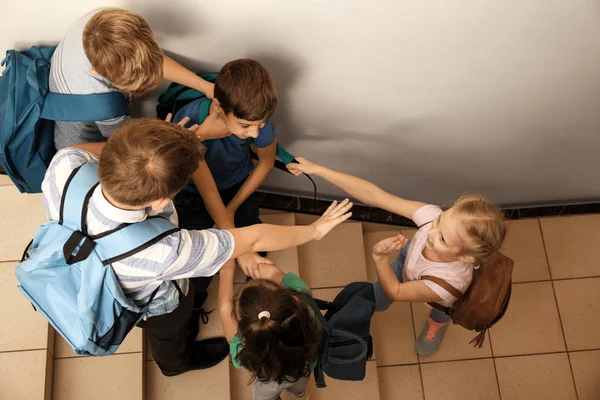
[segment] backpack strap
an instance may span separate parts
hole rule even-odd
[[[97,174],[98,163],[90,162],[79,167],[73,171],[66,182],[60,208],[60,224],[64,224],[75,231],[64,247],[63,251],[67,260],[71,264],[85,259],[94,248],[102,255],[102,262],[106,265],[132,255],[149,247],[167,236],[180,230],[166,218],[158,216],[152,216],[141,222],[130,224],[123,224],[112,230],[93,237],[87,237],[87,213],[89,201],[95,189],[99,183]],[[72,252],[77,248],[82,239],[81,247],[76,255],[71,256]]]
[[[456,299],[461,300],[463,297],[463,293],[461,292],[445,280],[441,278],[433,276],[427,275],[421,276],[421,280],[427,280],[432,282],[440,286],[453,295]]]
[[[126,258],[146,249],[168,236],[181,230],[164,217],[156,216],[150,217],[143,221],[126,225],[114,230],[109,234],[96,239],[97,250],[101,256],[104,265],[108,265]]]
[[[44,119],[56,121],[101,121],[115,118],[129,114],[129,105],[126,95],[121,92],[114,92],[84,95],[62,94],[49,92],[46,96],[40,117]]]
[[[87,204],[94,190],[99,183],[98,172],[98,164],[93,162],[88,162],[73,170],[66,183],[61,200],[59,218],[59,224],[64,224],[75,231],[81,231],[86,233]]]
[[[322,366],[323,357],[325,354],[325,347],[327,343],[328,329],[327,322],[321,312],[321,310],[329,309],[331,303],[320,299],[316,299],[304,292],[295,292],[300,300],[304,302],[312,308],[321,325],[322,329],[323,337],[319,356],[317,360],[317,364],[313,372],[317,388],[323,388],[327,386],[325,380],[324,371],[323,373]]]

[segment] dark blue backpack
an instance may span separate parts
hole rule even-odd
[[[320,321],[323,329],[323,339],[321,352],[314,373],[317,388],[326,387],[324,374],[334,379],[354,381],[360,381],[364,379],[366,374],[366,364],[373,354],[373,341],[370,332],[371,319],[375,310],[375,298],[373,284],[369,282],[354,282],[346,286],[336,297],[333,302],[327,302],[319,299],[315,299],[304,293],[299,294],[302,300],[312,307]],[[322,315],[320,310],[327,310],[326,315]]]
[[[40,48],[34,46],[24,51],[9,50],[1,64],[6,67],[0,79],[0,164],[21,192],[34,193],[41,193],[41,184],[48,166],[55,152],[53,136],[54,121],[97,121],[110,119],[129,114],[127,97],[119,92],[85,95],[68,95],[49,92],[49,76],[51,59],[56,47]]]

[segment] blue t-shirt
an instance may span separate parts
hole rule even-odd
[[[254,144],[258,148],[266,148],[275,141],[275,129],[271,120],[267,120],[263,128],[259,130],[258,138],[241,139],[234,134],[220,139],[207,140],[203,142],[207,149],[205,159],[219,190],[225,190],[246,179],[254,167],[251,156],[250,144]],[[203,97],[187,104],[176,113],[174,121],[178,122],[186,116],[190,118],[189,126],[203,122],[205,117],[200,118],[199,111],[202,102],[208,102],[209,107],[212,100]],[[192,182],[186,186],[186,190],[197,192],[196,186]]]

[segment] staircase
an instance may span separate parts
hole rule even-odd
[[[75,355],[68,345],[31,306],[16,288],[17,283],[13,270],[20,259],[24,248],[45,218],[40,195],[20,195],[14,186],[0,182],[0,218],[3,227],[0,234],[0,291],[4,298],[0,315],[0,399],[49,400],[164,400],[178,398],[251,400],[248,372],[233,368],[230,358],[209,370],[191,372],[175,377],[167,378],[162,375],[152,357],[142,329],[137,328],[132,331],[114,356],[96,358]],[[282,270],[300,275],[312,289],[315,297],[332,300],[342,287],[353,281],[371,280],[375,278],[368,251],[377,240],[401,232],[395,227],[354,222],[347,222],[337,228],[323,240],[268,255]],[[367,376],[363,382],[344,382],[327,379],[328,388],[317,390],[312,379],[309,388],[311,399],[379,399],[379,367],[401,363],[413,364],[418,362],[413,350],[398,351],[398,337],[410,337],[414,343],[412,325],[402,324],[410,314],[410,305],[394,305],[395,312],[378,315],[374,319],[375,354],[368,364]],[[314,216],[261,210],[261,218],[266,223],[282,225],[308,224],[315,220]],[[198,339],[223,335],[219,314],[215,311],[210,315],[209,324],[201,326]],[[206,311],[217,310],[218,275],[212,281],[205,307]],[[235,279],[236,285],[242,285],[246,280],[240,270]]]

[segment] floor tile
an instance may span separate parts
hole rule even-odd
[[[379,399],[379,384],[376,365],[375,361],[367,361],[367,368],[365,380],[358,382],[335,380],[326,376],[327,388],[316,388],[314,379],[311,378],[308,385],[308,389],[311,400],[329,400],[333,399],[354,400]]]
[[[421,366],[425,396],[426,400],[494,400],[499,399],[498,387],[493,363],[492,359],[484,359],[482,360],[476,360],[423,364]]]
[[[570,353],[570,360],[575,380],[579,400],[596,400],[600,399],[600,351],[584,351]]]
[[[14,270],[17,263],[0,263],[0,291],[3,297],[0,312],[0,352],[39,349],[48,349],[53,353],[53,330],[41,313],[35,311],[31,304],[19,289],[17,288],[18,282],[14,274]]]
[[[232,363],[229,365],[230,375],[230,387],[231,399],[236,400],[252,400],[252,391],[251,386],[249,383],[251,376],[247,369],[243,369],[235,368]]]
[[[13,184],[10,178],[6,175],[0,174],[0,186],[4,186],[13,185]]]
[[[8,400],[33,400],[41,399],[50,400],[52,392],[52,381],[46,378],[52,377],[52,359],[47,350],[39,350],[35,351],[31,351],[0,353],[0,398]]]
[[[500,358],[496,359],[496,366],[501,393],[503,399],[547,400],[549,399],[572,400],[576,399],[574,386],[568,359],[566,353]]]
[[[541,219],[542,230],[551,271],[553,279],[593,276],[600,276],[600,254],[597,250],[600,245],[600,215],[585,215],[581,216],[546,218]]]
[[[513,284],[512,295],[507,311],[502,320],[491,328],[491,336],[494,355],[499,356],[565,351],[564,341],[555,299],[551,282],[543,282],[539,283],[531,283]]]
[[[423,392],[421,382],[420,370],[418,365],[409,365],[405,366],[379,367],[378,372],[380,396],[380,400],[423,400]]]
[[[515,261],[512,278],[514,282],[549,280],[550,276],[546,258],[539,221],[538,219],[525,219],[523,220],[507,221],[507,235],[501,250],[504,254]]]
[[[474,347],[470,342],[478,333],[468,330],[458,325],[450,325],[447,329],[441,346],[435,355],[428,357],[418,356],[421,362],[445,361],[492,357],[489,338],[486,338],[482,348]],[[412,303],[414,321],[415,335],[417,338],[424,328],[431,310],[425,303]]]
[[[298,252],[297,247],[290,248],[275,252],[269,252],[266,258],[274,262],[283,272],[292,272],[298,275],[299,273],[298,258]],[[261,215],[261,219],[264,223],[269,224],[289,226],[295,225],[295,218],[293,213],[280,213],[276,214],[271,214]],[[235,273],[234,282],[239,283],[246,283],[246,276],[240,268],[237,268]]]
[[[568,349],[571,350],[594,349],[600,349],[600,322],[598,318],[600,314],[600,278],[587,278],[583,279],[560,281],[555,281],[554,284],[564,331]]]
[[[39,226],[47,220],[43,207],[41,195],[37,194],[21,194],[15,186],[0,186],[0,220],[5,227],[10,227],[10,229],[4,229],[0,230],[0,261],[11,261],[20,260],[26,247],[35,234]]]
[[[417,363],[418,359],[414,349],[414,345],[415,341],[411,309],[410,303],[396,302],[387,310],[383,312],[376,312],[372,320],[371,327],[371,332],[374,342],[374,350],[376,357],[378,367],[385,366]]]
[[[141,328],[135,327],[126,337],[121,345],[115,354],[133,353],[142,352],[143,346],[143,331]],[[69,344],[63,339],[61,335],[57,333],[55,336],[55,353],[54,357],[58,359],[62,358],[85,357],[85,356],[77,355]]]
[[[218,300],[219,276],[217,275],[213,277],[213,278],[208,288],[208,296],[203,306],[204,311],[210,312],[208,319],[208,324],[204,324],[202,320],[198,320],[199,326],[199,332],[196,340],[201,340],[216,337],[220,337],[224,336],[221,318],[218,306]]]
[[[300,274],[310,288],[341,287],[351,282],[367,280],[366,267],[364,253],[362,229],[360,223],[351,222],[342,224],[334,229],[330,234],[321,240],[308,243],[298,248],[298,254]]]
[[[192,371],[173,377],[167,377],[162,374],[154,361],[146,361],[145,381],[146,389],[146,400],[161,400],[184,399],[205,400],[230,399],[229,366],[227,359],[217,365],[211,368],[203,370]]]
[[[87,357],[60,359],[55,360],[53,400],[104,400],[108,399],[115,400],[143,400],[143,361],[141,353],[116,355],[107,357]]]
[[[367,269],[368,280],[373,282],[377,281],[377,276],[375,264],[373,260],[372,253],[373,246],[382,240],[399,234],[401,233],[400,229],[393,229],[395,230],[376,231],[368,232],[364,232],[363,236],[364,240],[365,259],[366,263]],[[397,258],[399,251],[388,255],[388,257],[390,264]]]

